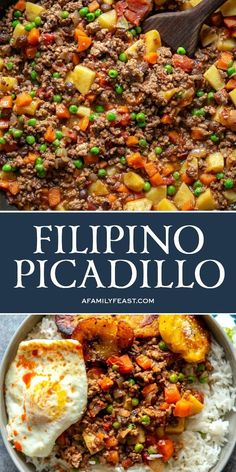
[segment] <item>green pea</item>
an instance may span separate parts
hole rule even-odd
[[[61,144],[59,139],[55,139],[57,140],[54,140],[52,144],[56,147],[59,147],[60,145]]]
[[[140,123],[141,123],[145,122],[146,118],[146,116],[143,112],[139,112],[136,116],[136,121]]]
[[[6,144],[6,142],[5,138],[1,137],[0,138],[0,145],[2,145]]]
[[[151,421],[150,417],[147,415],[145,415],[141,417],[140,420],[141,423],[146,426],[150,425]]]
[[[142,32],[142,28],[139,26],[137,26],[136,29],[137,34],[140,34]]]
[[[25,28],[26,31],[31,31],[34,27],[35,29],[35,23],[31,22],[32,23],[26,23]]]
[[[136,119],[136,113],[134,112],[132,112],[130,116],[132,121],[135,121]]]
[[[178,376],[178,380],[181,382],[184,381],[185,377],[186,376],[182,373],[181,372]]]
[[[147,451],[148,451],[148,454],[153,455],[151,454],[156,454],[157,452],[156,448],[155,448],[152,446],[150,446]]]
[[[208,382],[208,376],[205,374],[201,375],[199,378],[199,382],[202,384],[204,384]]]
[[[202,182],[200,180],[196,180],[198,181],[195,181],[193,185],[193,189],[196,189],[198,187],[202,187]]]
[[[107,120],[110,121],[115,121],[117,117],[116,113],[111,111],[107,113],[106,116]]]
[[[183,47],[178,47],[177,52],[177,54],[181,55],[185,55],[186,53],[186,49]]]
[[[78,106],[76,105],[71,105],[69,108],[70,113],[75,114],[76,114],[78,110]]]
[[[107,173],[108,172],[104,169],[99,169],[98,172],[98,176],[102,178],[106,177]]]
[[[7,172],[11,172],[12,170],[12,166],[9,164],[4,164],[2,167],[2,171]]]
[[[176,192],[176,187],[173,185],[169,185],[167,188],[167,193],[169,196],[173,196]]]
[[[33,145],[35,142],[36,141],[34,136],[30,135],[29,134],[26,138],[26,142],[30,145]]]
[[[18,129],[13,129],[12,134],[15,139],[18,139],[22,137],[23,133],[23,131]]]
[[[42,165],[43,161],[44,160],[40,157],[36,159],[35,163],[35,167],[38,165]]]
[[[202,192],[202,188],[201,187],[197,187],[194,191],[194,195],[197,197],[199,197],[200,196]]]
[[[196,92],[196,96],[200,98],[201,97],[205,95],[205,92],[202,90],[197,90]]]
[[[41,53],[38,51],[37,50],[35,57],[37,58],[41,57]]]
[[[62,100],[62,96],[60,95],[54,95],[53,98],[53,102],[58,103],[60,103]]]
[[[12,23],[12,27],[15,29],[18,24],[20,24],[20,21],[18,20],[14,20]]]
[[[60,140],[63,138],[63,133],[59,130],[57,130],[56,133],[56,138]]]
[[[222,171],[221,173],[217,173],[216,176],[217,179],[220,180],[224,178],[224,174]]]
[[[97,114],[95,113],[91,113],[90,117],[89,118],[90,121],[93,122],[96,120],[97,116]]]
[[[33,90],[31,92],[30,90],[30,95],[33,99],[36,95],[36,92]]]
[[[163,351],[168,351],[168,347],[166,343],[162,340],[159,342],[159,348]]]
[[[106,411],[109,415],[110,414],[113,412],[113,406],[112,405],[108,405],[106,409]]]
[[[123,62],[127,62],[128,61],[128,57],[126,53],[125,52],[121,52],[123,53],[120,53],[118,57],[119,57],[119,60]]]
[[[113,79],[117,77],[118,75],[118,71],[115,69],[110,69],[108,72],[109,77]]]
[[[124,157],[126,156],[122,156],[120,159],[120,163],[123,165],[125,165],[127,162],[126,158]]]
[[[165,70],[167,74],[172,74],[173,72],[173,68],[170,64],[166,64],[164,67],[164,71]]]
[[[139,141],[139,145],[140,147],[145,148],[148,144],[149,143],[145,140],[147,139],[141,138]]]
[[[145,180],[143,187],[144,192],[148,192],[151,188],[151,186],[150,182],[146,181]]]
[[[99,17],[102,13],[102,10],[100,9],[96,9],[94,13],[95,14],[95,18]]]
[[[215,93],[212,91],[208,93],[208,99],[210,100],[214,99],[214,97]]]
[[[44,168],[42,162],[38,162],[35,166],[35,170],[38,172],[42,171],[40,170],[44,170]]]
[[[37,120],[34,118],[30,118],[32,119],[29,119],[27,124],[30,126],[35,126],[37,124]]]
[[[210,138],[213,143],[215,143],[219,142],[219,138],[220,139],[218,135],[214,133],[214,134],[211,135]]]
[[[114,88],[115,88],[115,92],[120,95],[123,93],[124,89],[122,85],[116,84]]]
[[[36,26],[40,26],[42,24],[42,20],[40,16],[36,16],[34,20],[34,22]]]
[[[188,383],[194,383],[196,381],[196,377],[193,375],[188,375],[187,379],[188,381]]]
[[[78,169],[82,169],[84,166],[83,161],[80,159],[76,159],[78,160],[74,160],[73,162],[76,168]]]
[[[234,67],[230,67],[227,69],[227,73],[230,77],[236,74],[236,68]]]
[[[18,10],[16,10],[15,12],[14,10],[13,16],[16,18],[20,18],[22,16],[22,12]]]
[[[45,152],[47,148],[47,145],[45,144],[41,144],[39,147],[39,151],[41,152]]]
[[[138,406],[139,402],[139,399],[137,398],[132,398],[131,403],[133,404],[131,405],[135,407]]]
[[[105,111],[103,110],[105,110],[103,105],[97,105],[95,108],[95,110],[97,113],[101,113]]]
[[[120,428],[120,423],[117,421],[113,423],[113,428],[117,430]]]
[[[137,33],[136,29],[133,28],[129,30],[129,32],[132,36],[136,36],[137,34]]]
[[[198,371],[196,372],[204,372],[206,367],[205,364],[201,364],[203,363],[199,364],[198,365],[196,370]]]
[[[52,77],[57,79],[61,77],[61,74],[58,72],[54,72],[52,75]]]
[[[96,146],[95,146],[90,149],[90,153],[94,155],[98,155],[100,152],[100,148]]]
[[[14,65],[12,62],[8,62],[6,65],[7,70],[11,71],[13,69]]]
[[[157,146],[157,148],[156,146],[154,150],[157,155],[159,155],[163,152],[163,148],[159,146]]]
[[[127,429],[135,429],[136,428],[135,424],[131,423],[129,423],[127,427],[129,428]]]
[[[135,380],[131,378],[131,379],[128,380],[129,384],[132,386],[136,384]]]
[[[200,109],[193,109],[192,111],[192,115],[195,116],[199,117],[201,116],[205,116],[206,113],[204,109],[202,108]]]
[[[64,19],[68,18],[69,14],[69,12],[67,11],[62,11],[60,14],[61,18]]]
[[[144,447],[141,443],[137,443],[136,445],[135,443],[134,450],[136,453],[141,453],[143,451]]]
[[[172,383],[177,383],[178,381],[178,375],[174,373],[169,376],[169,381]]]
[[[87,22],[88,21],[89,22],[93,22],[95,19],[95,14],[90,12],[86,15]]]
[[[31,71],[30,76],[32,81],[33,79],[33,81],[37,80],[37,75],[36,71],[32,70],[34,71]]]
[[[176,171],[172,174],[175,180],[179,180],[180,176],[180,173]]]
[[[117,372],[119,368],[118,365],[114,364],[112,366],[112,371],[116,372],[116,370]]]
[[[85,17],[89,12],[89,8],[87,7],[82,7],[79,11],[79,13],[81,17]]]
[[[227,178],[224,182],[224,186],[226,189],[230,189],[233,188],[234,184],[234,183],[233,179],[229,178]]]

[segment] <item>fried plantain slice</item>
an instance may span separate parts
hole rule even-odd
[[[105,360],[110,356],[119,354],[122,351],[127,349],[132,345],[134,337],[133,331],[126,322],[119,323],[115,316],[108,315],[108,316],[92,316],[85,317],[79,320],[75,329],[72,334],[72,338],[80,341],[83,346],[84,353],[86,360]]]
[[[158,335],[159,335],[159,327],[158,316],[156,315],[152,315],[144,314],[138,315],[127,314],[123,315],[117,315],[117,319],[125,322],[133,329],[135,338],[143,338],[154,337]]]
[[[161,337],[168,345],[173,352],[178,353],[189,363],[195,363],[204,362],[209,351],[210,347],[210,335],[196,316],[192,315],[160,314],[159,319],[159,328]]]
[[[77,324],[79,319],[79,315],[56,315],[55,317],[55,321],[58,331],[64,336],[70,337],[72,334]]]

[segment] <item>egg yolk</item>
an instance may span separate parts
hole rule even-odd
[[[65,406],[67,397],[66,391],[62,389],[61,385],[57,382],[52,382],[49,380],[41,380],[30,387],[27,397],[26,402],[27,416],[31,423],[41,423],[54,421],[56,419],[61,416]]]

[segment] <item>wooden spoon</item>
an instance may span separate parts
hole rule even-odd
[[[202,25],[208,16],[211,14],[225,2],[225,0],[202,0],[200,4],[193,8],[185,11],[161,13],[151,16],[145,20],[142,26],[144,32],[154,29],[158,30],[164,43],[175,50],[180,46],[184,47],[189,55],[192,55],[195,51],[197,46],[199,35]]]

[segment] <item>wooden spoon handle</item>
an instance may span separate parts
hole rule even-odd
[[[224,3],[225,3],[225,0],[203,0],[192,10],[193,14],[197,15],[197,17],[199,21],[197,22],[201,23],[210,15],[215,11]]]

